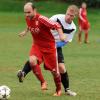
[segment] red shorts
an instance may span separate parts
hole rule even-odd
[[[44,48],[40,48],[38,45],[34,44],[33,46],[32,44],[32,47],[30,51],[30,56],[35,55],[38,59],[39,64],[42,64],[40,63],[44,62],[45,66],[44,66],[46,70],[55,71],[59,72],[58,71],[58,67],[57,54],[56,48],[54,46],[54,49],[49,49],[48,51],[45,47],[45,50]]]
[[[80,24],[79,22],[79,27],[81,27],[81,29],[86,30],[88,30],[90,26],[89,22],[81,22]]]

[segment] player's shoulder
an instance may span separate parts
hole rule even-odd
[[[57,15],[54,15],[51,17],[62,18],[66,16],[63,14],[55,14]]]
[[[41,14],[37,14],[37,15],[39,19],[42,18],[47,18],[45,16]]]
[[[65,17],[65,14],[57,14],[53,16],[57,16],[59,18]]]
[[[44,22],[42,21],[48,21],[49,19],[49,18],[43,15],[39,14],[38,19],[38,21],[42,22],[40,21]]]

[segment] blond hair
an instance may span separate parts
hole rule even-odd
[[[75,13],[75,16],[78,16],[79,10],[79,8],[75,5],[70,5],[67,10],[71,11],[74,15]]]

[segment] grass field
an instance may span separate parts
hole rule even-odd
[[[70,87],[79,94],[75,97],[71,97],[64,95],[64,91],[61,97],[53,97],[52,94],[54,93],[55,89],[54,82],[53,82],[51,74],[43,69],[42,67],[42,69],[44,76],[48,83],[48,88],[50,89],[45,92],[42,92],[40,88],[40,84],[31,72],[24,81],[24,83],[20,84],[16,76],[18,70],[22,68],[22,66],[28,58],[29,48],[30,50],[31,44],[31,36],[29,35],[23,38],[23,39],[18,37],[18,33],[25,29],[25,24],[24,17],[23,13],[19,12],[8,12],[10,11],[4,12],[0,12],[0,85],[6,85],[10,87],[12,91],[10,100],[100,100],[100,30],[99,32],[100,26],[100,14],[99,9],[93,10],[95,9],[89,9],[88,16],[89,19],[91,24],[91,29],[89,33],[89,36],[90,44],[87,45],[83,43],[81,45],[77,43],[77,34],[75,37],[72,43],[69,44],[63,48],[64,53],[65,57],[65,61],[66,67],[69,73],[70,81]],[[64,13],[66,9],[65,8],[65,4],[58,4],[58,6],[54,7],[55,10],[48,11],[49,8],[48,9],[44,11],[44,7],[42,10],[40,10],[42,14],[47,15],[45,16],[50,16],[54,14],[60,13]],[[46,7],[51,7],[49,6],[49,4],[46,4]],[[43,5],[42,2],[41,5]],[[37,3],[38,7],[40,4],[38,5]],[[53,10],[53,5],[52,8]]]

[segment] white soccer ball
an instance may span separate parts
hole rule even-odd
[[[11,91],[9,87],[4,85],[2,86],[0,86],[0,100],[5,100],[9,99]]]

